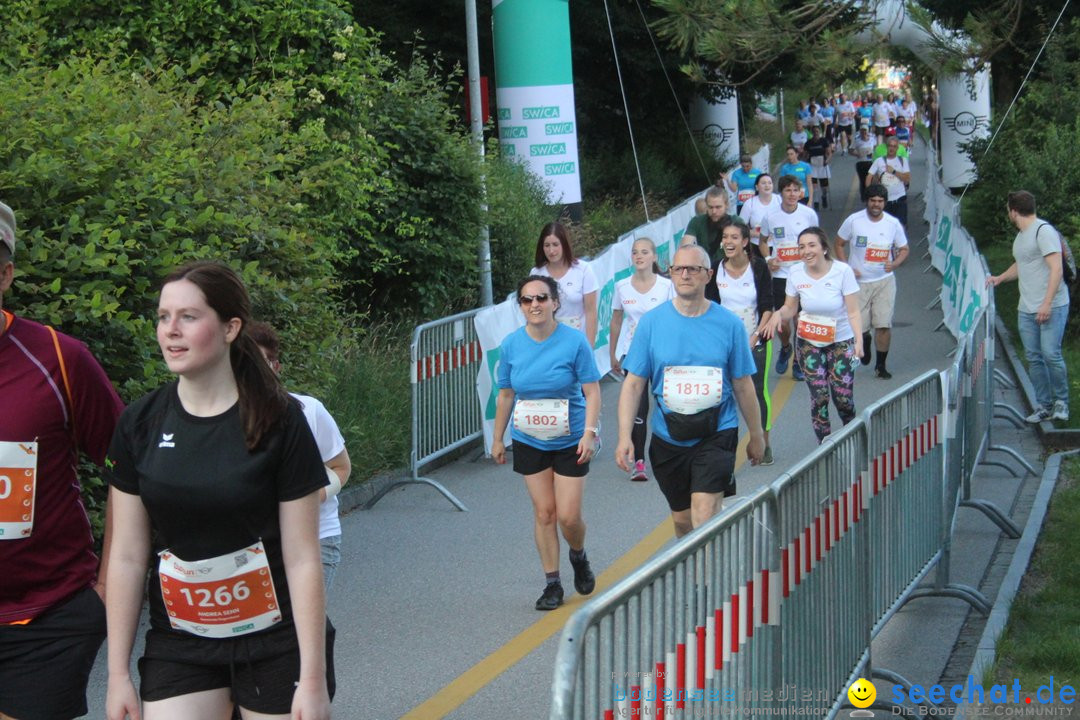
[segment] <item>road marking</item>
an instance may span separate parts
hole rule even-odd
[[[569,617],[586,599],[576,593],[563,607],[546,613],[538,620],[460,675],[424,702],[402,716],[400,720],[439,720],[458,708],[500,675],[530,654],[562,628]],[[617,583],[640,566],[674,537],[671,521],[666,519],[643,539],[616,560],[597,577],[596,591],[601,591]],[[774,416],[779,416],[797,383],[788,375],[777,381],[772,397]],[[736,468],[744,464],[749,436],[744,433],[737,447]]]

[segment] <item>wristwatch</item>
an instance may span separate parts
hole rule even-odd
[[[599,427],[585,427],[584,430],[587,431],[591,431],[594,435],[594,437],[597,437],[599,433]]]

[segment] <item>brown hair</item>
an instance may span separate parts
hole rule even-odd
[[[556,222],[546,224],[542,229],[537,244],[535,254],[535,267],[544,267],[548,262],[543,249],[544,241],[547,237],[554,235],[559,240],[562,247],[563,261],[569,266],[574,264],[575,260],[570,244],[568,231],[562,223]]]
[[[185,265],[168,274],[162,285],[187,279],[202,291],[210,308],[225,322],[235,317],[241,321],[239,333],[230,348],[230,360],[238,388],[240,417],[244,430],[247,449],[251,452],[259,448],[265,435],[283,419],[290,400],[282,384],[263,357],[259,348],[249,331],[252,318],[250,298],[239,276],[229,267],[219,262],[197,261]]]
[[[1023,216],[1034,216],[1036,213],[1036,201],[1034,195],[1028,191],[1024,190],[1020,190],[1010,192],[1007,197],[1007,205],[1009,209],[1014,211]]]

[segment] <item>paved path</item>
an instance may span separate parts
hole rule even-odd
[[[383,720],[398,718],[492,720],[547,717],[556,638],[564,622],[582,600],[571,593],[563,609],[543,615],[532,608],[543,584],[533,540],[530,504],[521,479],[508,467],[483,460],[456,462],[432,473],[471,509],[458,513],[430,487],[408,486],[391,492],[371,511],[355,512],[343,518],[345,556],[330,598],[329,613],[338,628],[335,718]],[[666,505],[654,482],[632,484],[613,463],[617,383],[604,383],[604,445],[588,479],[584,508],[588,527],[587,548],[602,589],[624,576],[673,539]],[[873,377],[872,367],[859,369],[854,392],[860,409],[929,368],[946,368],[954,341],[945,331],[935,331],[941,311],[923,309],[937,294],[941,282],[922,257],[927,229],[921,218],[925,164],[919,156],[914,161],[909,233],[915,248],[898,273],[898,306],[889,366],[895,377],[887,382]],[[967,615],[967,606],[952,600],[919,600],[900,613],[874,645],[875,662],[924,683],[935,683],[942,675]],[[772,467],[741,467],[737,474],[741,494],[768,483],[817,446],[810,426],[808,392],[789,378],[782,379],[773,378],[777,416],[771,439],[776,462]],[[979,585],[999,537],[995,527],[968,510],[961,516],[954,568],[961,581]],[[863,208],[855,185],[853,157],[835,159],[831,209],[821,212],[822,225],[832,237],[847,213]],[[1011,507],[1021,484],[1003,471],[989,474],[988,492],[1006,508]],[[104,651],[92,678],[91,705],[97,718],[104,701]],[[1028,457],[1039,458],[1039,448],[1031,437],[998,437],[998,441],[1021,442]],[[573,587],[564,555],[564,587]]]

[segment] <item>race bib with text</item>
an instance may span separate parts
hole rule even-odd
[[[38,442],[0,442],[0,540],[16,540],[29,537],[32,533],[34,516],[36,485],[36,473],[38,454]]]
[[[823,347],[834,343],[836,338],[836,330],[837,322],[835,318],[807,313],[799,313],[797,336],[818,347]]]
[[[665,406],[671,411],[684,414],[693,414],[718,405],[722,401],[723,375],[722,369],[709,366],[667,366],[664,370],[662,396]]]
[[[561,437],[570,435],[569,416],[569,399],[534,399],[530,400],[518,399],[515,405],[513,419],[515,428],[526,434],[539,440],[551,440]]]

